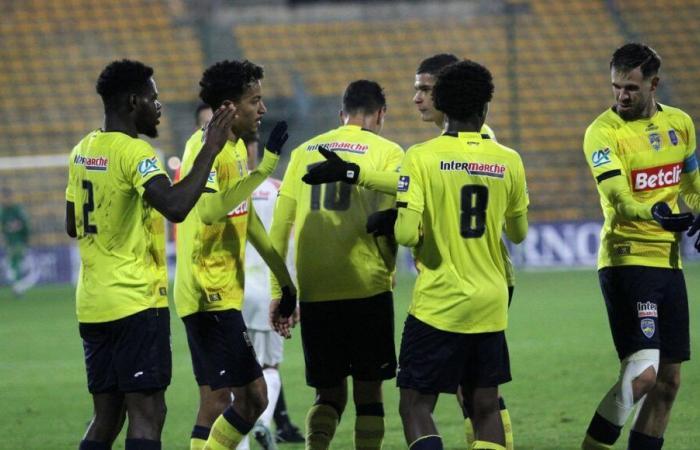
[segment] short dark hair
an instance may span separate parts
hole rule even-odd
[[[615,51],[612,56],[610,63],[610,67],[622,72],[626,73],[631,71],[640,66],[642,74],[645,79],[658,74],[661,64],[661,58],[655,50],[648,46],[642,43],[627,43]]]
[[[343,111],[347,114],[355,114],[361,112],[365,114],[372,114],[386,106],[386,99],[382,88],[377,82],[369,80],[362,79],[351,82],[347,87],[343,96]]]
[[[210,106],[214,110],[220,107],[225,100],[238,101],[241,97],[249,85],[263,78],[263,68],[247,60],[242,61],[230,60],[226,60],[216,63],[205,70],[199,83],[201,88],[199,96],[203,102]]]
[[[152,77],[154,72],[153,68],[138,61],[123,59],[122,60],[114,61],[109,64],[103,69],[98,78],[96,85],[96,91],[101,97],[105,106],[112,106],[119,97],[126,94],[141,94],[148,88],[148,80]]]
[[[434,76],[438,74],[440,70],[448,65],[459,61],[459,58],[453,54],[441,53],[427,58],[422,61],[416,70],[416,74],[426,73]]]
[[[436,109],[445,113],[448,117],[462,121],[481,114],[485,104],[492,100],[494,88],[493,79],[489,69],[473,61],[464,60],[445,67],[438,75],[432,92],[434,104]]]

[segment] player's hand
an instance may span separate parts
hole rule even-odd
[[[214,113],[211,119],[205,127],[202,140],[205,146],[210,148],[218,154],[223,148],[227,142],[234,118],[236,114],[236,109],[232,102],[226,100]]]
[[[682,232],[687,230],[693,223],[693,215],[690,213],[684,213],[674,214],[666,202],[658,202],[653,205],[651,211],[653,219],[660,224],[664,230],[675,232]]]
[[[280,299],[273,299],[270,304],[270,324],[275,331],[283,337],[287,339],[291,338],[291,330],[299,320],[299,316],[297,304],[295,303],[293,312],[287,317],[283,317],[280,311],[281,305]],[[294,295],[295,301],[296,302],[296,295]]]
[[[375,212],[369,215],[367,220],[366,227],[367,233],[371,233],[375,236],[394,236],[394,227],[398,214],[398,210],[394,208]]]
[[[316,185],[333,182],[342,181],[351,184],[355,184],[359,177],[360,169],[359,165],[345,161],[339,157],[336,153],[329,150],[323,146],[319,146],[319,151],[326,161],[316,165],[309,169],[307,173],[301,178],[306,183],[312,185]]]
[[[687,236],[691,237],[697,233],[700,228],[700,215],[697,215],[692,225],[688,231]],[[700,252],[700,233],[694,244],[695,249],[699,252]]]
[[[288,134],[287,132],[288,126],[286,121],[278,121],[275,126],[271,132],[268,138],[267,144],[265,146],[266,149],[275,154],[280,155],[282,151],[282,149],[288,138]]]

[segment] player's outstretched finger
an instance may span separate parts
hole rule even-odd
[[[328,160],[335,159],[339,158],[336,154],[324,146],[319,146],[318,150],[321,154],[325,158]]]

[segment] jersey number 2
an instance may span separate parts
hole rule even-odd
[[[480,185],[464,185],[461,190],[460,234],[464,238],[479,238],[485,233],[486,227],[486,212],[488,201],[488,187]]]
[[[94,202],[93,187],[92,182],[86,180],[82,180],[82,186],[87,192],[87,201],[83,205],[83,220],[84,232],[87,234],[97,234],[97,226],[89,224],[89,213],[94,211]]]

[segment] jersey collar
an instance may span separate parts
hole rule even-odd
[[[442,136],[455,137],[465,139],[490,139],[489,135],[485,133],[475,132],[454,132],[450,131],[448,132],[444,132]]]

